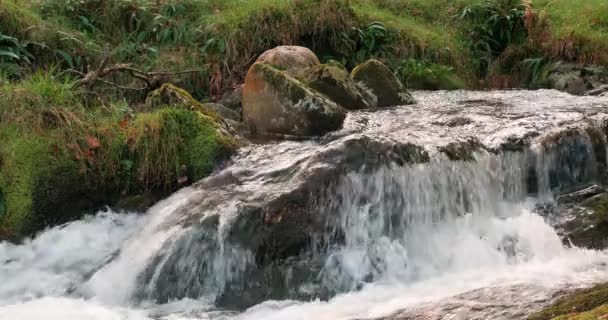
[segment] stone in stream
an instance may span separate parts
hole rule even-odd
[[[258,62],[251,67],[246,77],[243,93],[243,119],[249,126],[252,132],[257,135],[287,135],[303,137],[310,136],[319,136],[341,128],[346,115],[346,110],[318,92],[311,89],[284,71],[276,68],[272,65]]]
[[[265,52],[257,58],[256,63],[263,63],[271,65],[278,69],[291,71],[305,68],[315,66],[320,64],[319,60],[315,54],[308,48],[297,46],[279,46]]]
[[[377,97],[377,107],[391,107],[401,105],[415,104],[415,100],[389,68],[380,61],[372,59],[358,66],[352,71],[351,76],[354,80],[361,84]]]
[[[324,64],[302,69],[294,72],[294,76],[311,88],[316,90],[343,107],[350,110],[367,109],[376,107],[377,99],[375,95],[370,95],[357,84],[349,75],[346,71],[335,66]]]
[[[586,65],[580,65],[572,63],[568,63],[558,62],[548,68],[547,72],[547,85],[551,88],[558,90],[567,92],[574,95],[598,95],[602,92],[600,88],[608,83],[608,70],[602,66]]]

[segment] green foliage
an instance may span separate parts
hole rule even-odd
[[[397,75],[402,82],[408,88],[429,90],[444,89],[448,90],[464,88],[465,84],[463,80],[460,79],[456,76],[453,68],[448,66],[433,63],[424,60],[410,59],[404,60],[393,69],[397,69]]]
[[[30,43],[20,41],[16,38],[0,33],[0,69],[7,75],[15,77],[21,75],[21,67],[31,64],[34,58],[32,54],[28,51],[27,47]]]
[[[524,59],[519,66],[520,72],[520,78],[527,87],[532,88],[542,88],[547,75],[547,67],[551,63],[544,57],[539,57],[537,58],[532,58]]]
[[[82,101],[73,88],[73,83],[68,79],[61,81],[55,78],[52,73],[40,71],[30,75],[26,79],[0,87],[0,125],[18,125],[36,131],[52,128],[61,128],[68,129],[82,126],[82,121],[86,113],[82,105]]]
[[[558,300],[557,302],[539,312],[533,314],[528,317],[528,320],[548,320],[553,319],[559,316],[588,311],[608,303],[608,284],[601,284],[589,289],[581,290]]]
[[[539,12],[542,22],[545,26],[544,32],[539,35],[539,45],[543,47],[545,54],[559,59],[608,65],[608,2],[601,0],[534,0],[533,5]]]
[[[347,50],[350,54],[344,58],[345,64],[350,67],[353,67],[370,59],[378,56],[382,51],[384,46],[391,41],[389,33],[385,26],[382,22],[375,21],[370,23],[362,29],[354,26],[349,33],[343,32],[342,37],[344,43],[343,48]]]
[[[479,68],[480,73],[484,75],[488,73],[488,68],[492,64],[493,60],[502,54],[508,46],[514,43],[523,43],[527,37],[527,31],[524,18],[526,14],[526,10],[530,8],[528,4],[523,0],[480,0],[482,1],[467,7],[460,13],[460,18],[468,23],[469,32],[466,36],[472,40],[472,50],[476,55],[480,63]]]

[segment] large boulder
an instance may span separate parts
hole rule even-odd
[[[346,116],[345,110],[319,93],[311,89],[285,72],[276,68],[272,65],[264,63],[255,63],[250,69],[246,77],[243,93],[243,119],[250,127],[253,134],[279,134],[299,136],[314,136],[321,135],[334,130],[340,129]]]
[[[358,66],[352,71],[351,76],[353,79],[372,92],[377,98],[378,107],[389,107],[410,104],[414,104],[415,100],[407,91],[403,85],[396,77],[386,65],[379,61],[372,59]]]
[[[375,96],[366,94],[366,91],[359,87],[346,71],[335,66],[327,65],[319,65],[303,69],[295,73],[296,77],[310,87],[316,90],[343,107],[350,110],[366,109],[375,107],[377,102]]]
[[[294,70],[306,68],[320,64],[319,60],[315,54],[308,48],[297,46],[278,46],[263,53],[256,61],[256,63],[263,63],[271,65],[284,70]]]

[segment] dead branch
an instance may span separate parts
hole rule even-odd
[[[129,64],[124,63],[120,64],[115,64],[109,65],[110,57],[110,51],[107,45],[100,65],[95,70],[87,72],[86,74],[76,70],[69,70],[67,71],[82,75],[82,78],[75,83],[75,87],[85,87],[89,89],[96,83],[99,82],[124,90],[139,91],[151,91],[156,89],[166,82],[165,78],[168,77],[191,73],[197,73],[204,72],[204,69],[194,70],[189,70],[174,72],[146,72],[138,69]],[[136,88],[123,86],[102,78],[115,73],[125,73],[145,83],[144,87]]]

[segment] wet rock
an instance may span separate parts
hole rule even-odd
[[[415,100],[407,91],[403,85],[390,70],[390,69],[381,62],[377,60],[370,60],[356,67],[351,73],[351,77],[374,94],[378,98],[377,107],[389,107],[401,105],[414,104]]]
[[[320,65],[307,68],[294,73],[295,77],[313,89],[321,93],[336,103],[349,110],[366,109],[375,107],[377,102],[375,96],[370,96],[356,84],[354,80],[350,78],[348,73],[344,70],[334,66],[326,65]]]
[[[471,139],[467,141],[462,141],[454,142],[450,143],[445,146],[439,147],[438,150],[446,155],[450,160],[455,161],[459,160],[464,161],[473,161],[475,153],[483,149],[483,147],[480,142],[474,139]]]
[[[580,65],[572,63],[557,63],[548,69],[547,83],[549,87],[558,90],[567,92],[571,94],[578,95],[589,94],[588,92],[595,93],[594,89],[600,88],[608,83],[608,71],[604,67],[591,65]]]
[[[241,85],[236,88],[237,89],[226,91],[228,92],[224,93],[219,101],[219,103],[223,105],[227,108],[231,109],[235,111],[240,115],[242,112],[242,100],[243,86]]]
[[[229,119],[233,121],[240,121],[241,119],[241,114],[236,111],[228,108],[221,104],[217,103],[205,103],[204,105],[207,109],[212,111],[216,113],[220,116],[225,119]]]
[[[605,188],[597,185],[593,185],[593,186],[571,193],[559,196],[558,199],[558,204],[562,205],[565,204],[572,204],[581,203],[586,200],[592,197],[602,193],[606,192]]]
[[[271,65],[278,69],[285,70],[296,70],[314,66],[320,64],[319,60],[315,54],[308,48],[297,46],[279,46],[263,53],[256,61],[256,63],[263,63]]]
[[[561,208],[562,214],[566,213],[566,221],[558,226],[562,233],[566,244],[571,244],[578,247],[582,247],[592,249],[605,249],[608,245],[608,193],[604,192],[586,199],[591,193],[583,194],[579,196],[580,203],[566,206]]]
[[[594,96],[601,96],[606,94],[607,92],[608,94],[608,85],[604,85],[593,89],[586,92],[585,95]]]
[[[346,115],[345,110],[319,93],[311,89],[285,72],[265,63],[256,63],[250,69],[247,75],[243,92],[243,119],[250,127],[253,134],[280,134],[298,136],[318,136],[341,128]]]

